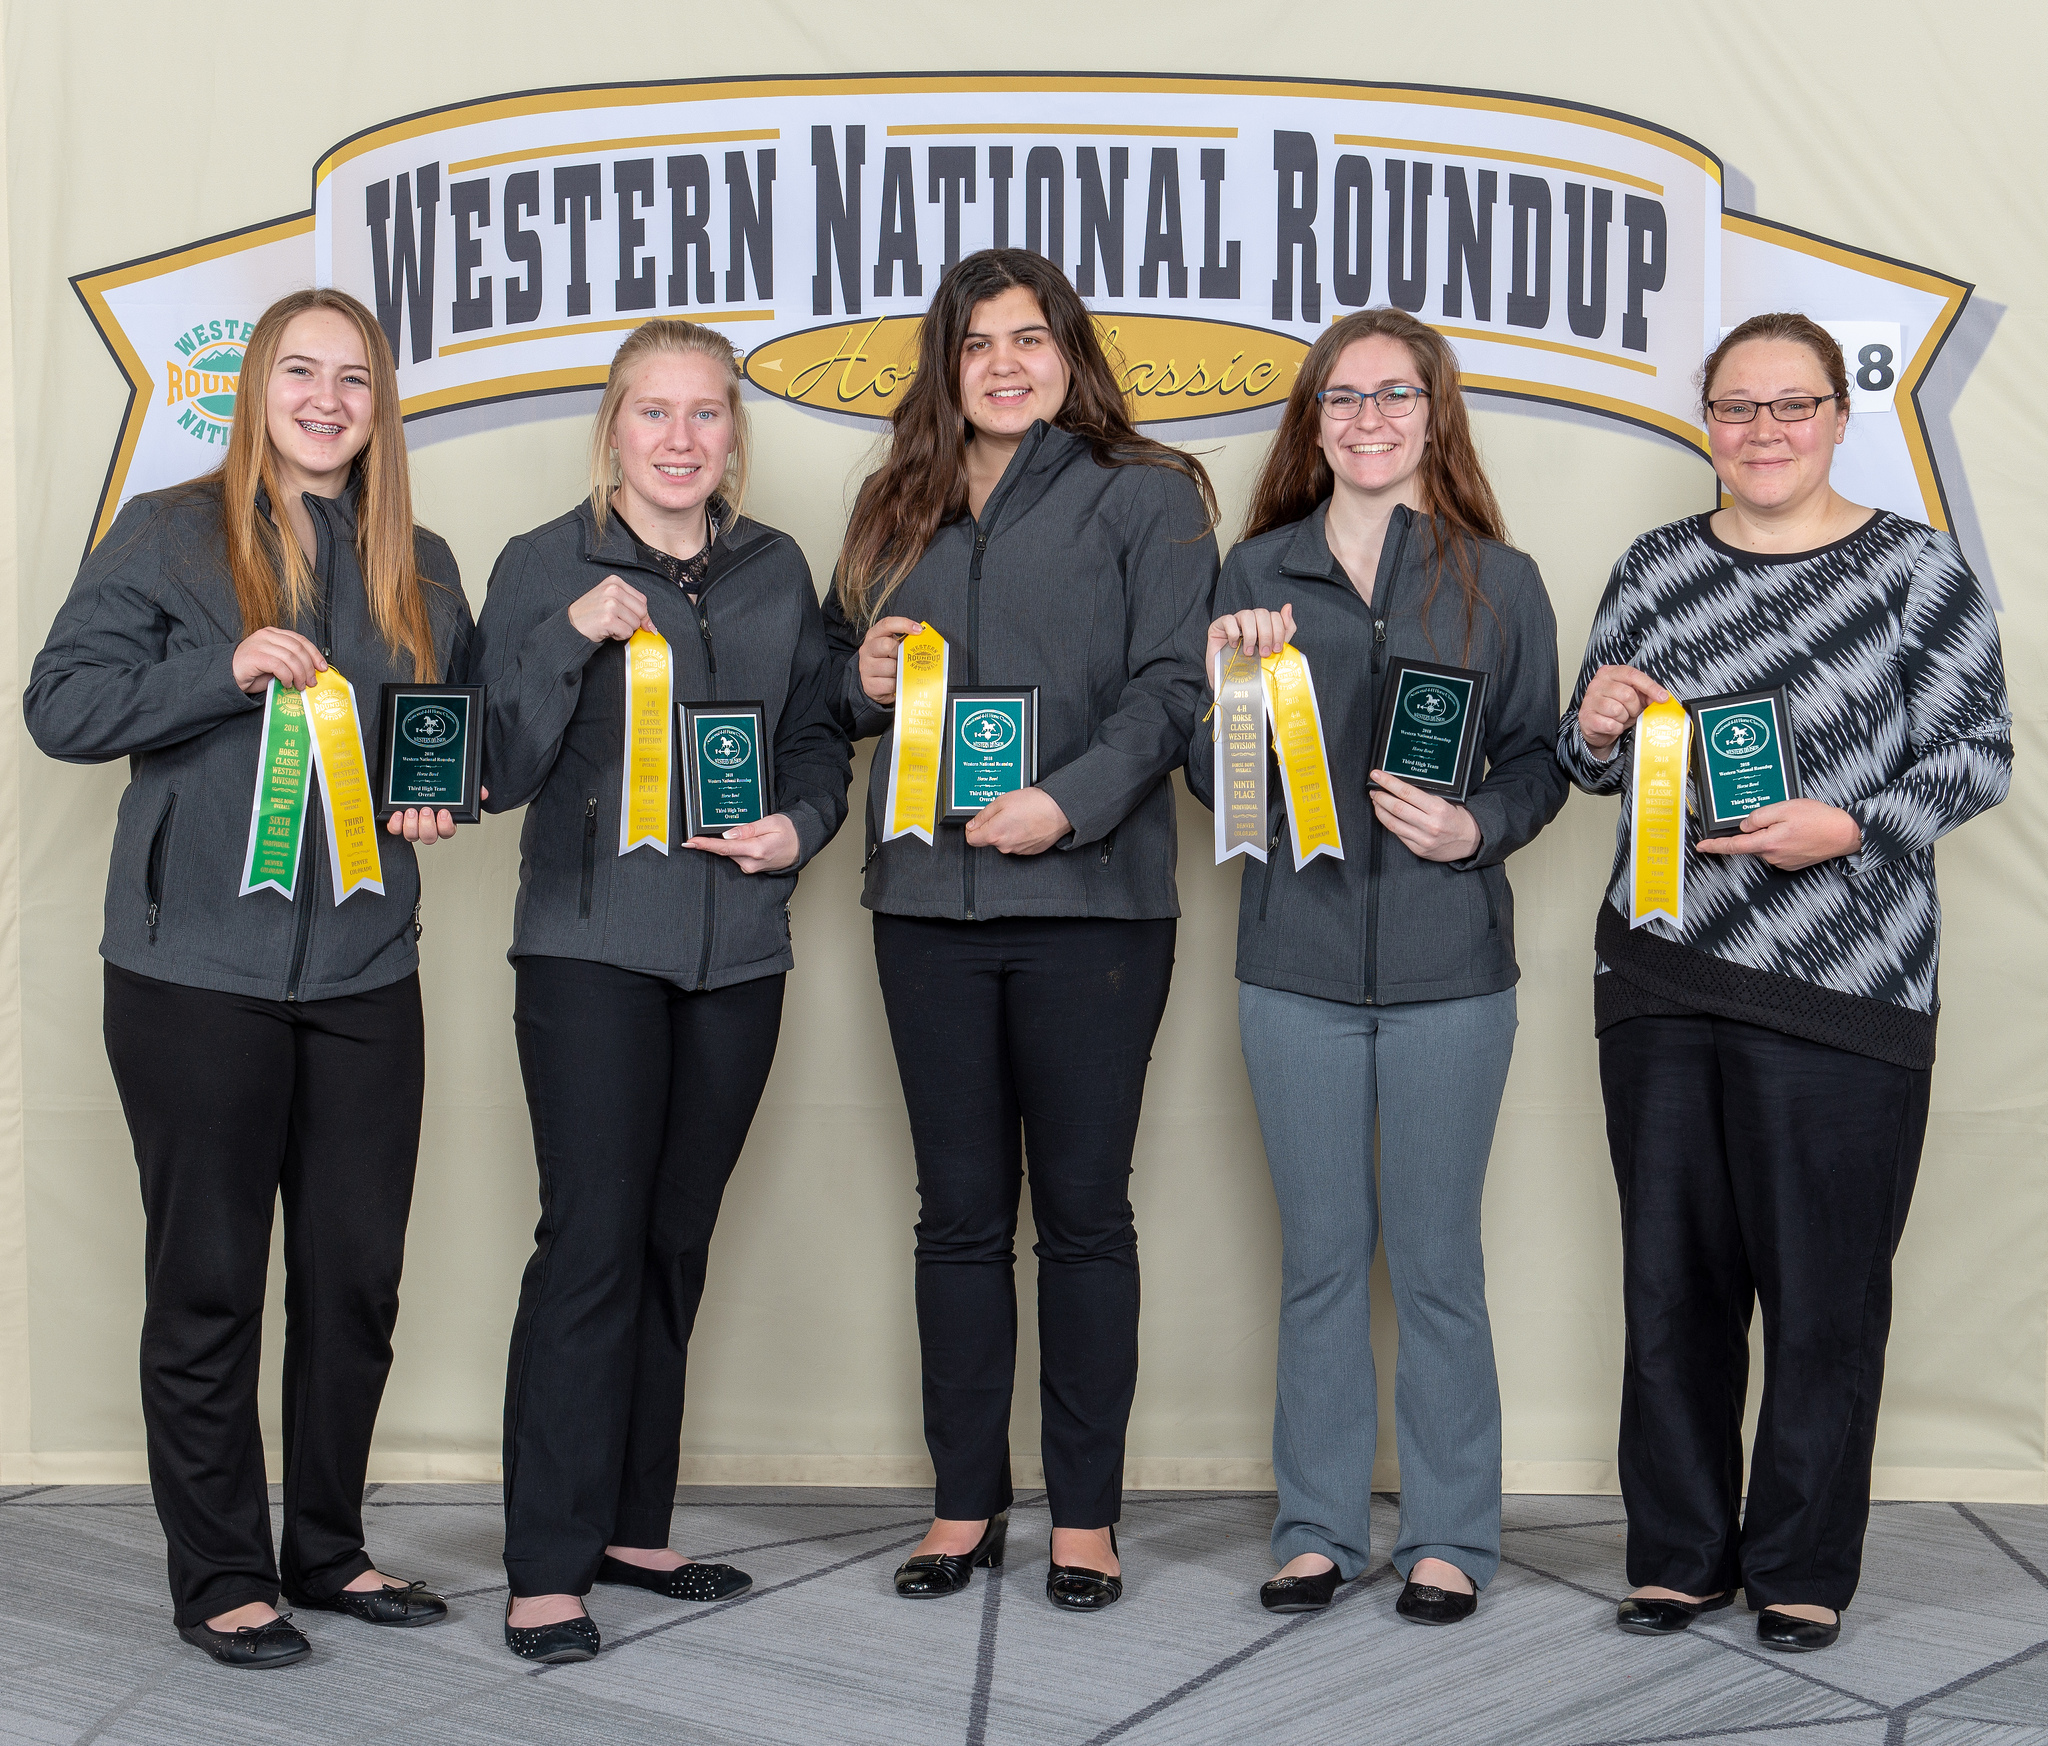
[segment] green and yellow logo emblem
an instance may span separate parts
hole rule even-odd
[[[201,322],[176,338],[173,346],[178,355],[165,363],[165,406],[174,411],[178,426],[203,442],[225,444],[232,422],[246,342],[254,325],[234,318]]]

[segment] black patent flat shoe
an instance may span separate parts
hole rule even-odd
[[[342,1614],[372,1625],[406,1628],[429,1625],[446,1620],[448,1609],[445,1600],[428,1590],[423,1580],[400,1584],[384,1584],[378,1589],[363,1591],[343,1590],[326,1599],[285,1591],[293,1606]]]
[[[285,1666],[309,1657],[311,1644],[285,1614],[262,1625],[241,1627],[231,1631],[218,1631],[202,1622],[178,1627],[179,1636],[226,1666],[263,1669]]]
[[[515,1655],[528,1660],[550,1664],[581,1662],[594,1659],[602,1646],[598,1629],[587,1614],[581,1617],[535,1627],[515,1627],[509,1622],[510,1602],[504,1629],[506,1645]]]
[[[1050,1564],[1045,1589],[1049,1600],[1063,1609],[1079,1611],[1097,1611],[1112,1605],[1123,1596],[1122,1575],[1111,1575],[1083,1567]],[[1109,1529],[1112,1553],[1118,1552],[1114,1525]]]
[[[1835,1644],[1840,1636],[1840,1613],[1833,1622],[1825,1623],[1801,1618],[1767,1606],[1758,1613],[1757,1637],[1761,1645],[1785,1652],[1808,1652],[1824,1649]]]
[[[1008,1518],[1006,1510],[990,1519],[979,1542],[967,1555],[927,1554],[912,1557],[895,1571],[894,1583],[897,1594],[904,1598],[936,1598],[961,1592],[969,1586],[974,1567],[1001,1568],[1005,1553]]]
[[[595,1581],[601,1584],[631,1586],[674,1599],[702,1603],[726,1600],[750,1590],[753,1580],[750,1575],[727,1564],[689,1562],[670,1570],[649,1569],[605,1555]]]
[[[1644,1635],[1669,1635],[1685,1630],[1693,1620],[1702,1614],[1723,1609],[1732,1604],[1736,1590],[1732,1589],[1699,1602],[1688,1602],[1667,1598],[1631,1598],[1623,1600],[1617,1607],[1616,1623],[1624,1632]]]
[[[1326,1610],[1332,1603],[1336,1590],[1344,1582],[1340,1571],[1334,1566],[1325,1572],[1293,1577],[1282,1576],[1273,1578],[1260,1587],[1259,1601],[1266,1610],[1278,1613],[1299,1613]]]
[[[1472,1615],[1476,1609],[1477,1593],[1461,1593],[1411,1581],[1406,1582],[1395,1606],[1396,1614],[1413,1623],[1434,1626],[1454,1624]]]

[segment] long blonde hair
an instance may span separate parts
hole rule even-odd
[[[284,486],[267,427],[267,387],[284,332],[297,315],[328,309],[349,318],[362,338],[371,378],[370,436],[355,465],[360,477],[356,548],[372,620],[392,652],[411,654],[416,683],[439,677],[425,593],[428,582],[419,570],[405,446],[394,362],[385,335],[372,313],[354,297],[329,287],[293,292],[267,308],[246,344],[226,456],[211,477],[218,481],[228,561],[244,637],[261,628],[301,620],[314,606],[318,589],[310,562],[284,523]],[[258,509],[259,492],[267,496],[274,512],[268,519]]]
[[[611,512],[611,499],[622,481],[611,436],[636,366],[654,355],[699,355],[713,360],[724,369],[736,440],[718,491],[731,515],[738,515],[746,494],[750,456],[750,431],[741,396],[743,378],[737,352],[729,340],[714,329],[680,318],[654,318],[643,323],[628,335],[615,354],[592,428],[589,457],[590,504],[600,536]]]

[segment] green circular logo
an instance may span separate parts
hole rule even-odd
[[[966,717],[960,726],[960,736],[963,743],[977,752],[992,754],[1007,749],[1017,738],[1017,725],[1006,711],[987,708],[975,711]]]
[[[1753,758],[1766,751],[1772,742],[1772,731],[1768,720],[1763,714],[1747,712],[1728,716],[1717,722],[1710,737],[1714,750],[1722,756],[1731,759]]]
[[[1444,727],[1456,720],[1461,711],[1461,702],[1449,688],[1435,684],[1421,684],[1408,689],[1403,704],[1404,710],[1415,721],[1429,727]]]
[[[249,322],[225,318],[198,323],[175,339],[173,354],[164,362],[163,406],[182,430],[207,444],[225,444],[232,424],[244,360],[244,345],[253,328]]]
[[[740,768],[746,763],[752,751],[752,738],[743,728],[734,726],[720,726],[705,738],[702,749],[705,760],[720,769],[729,770]]]

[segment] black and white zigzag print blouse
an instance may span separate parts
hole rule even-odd
[[[1914,1068],[1933,1061],[1940,917],[1932,843],[1938,838],[2005,796],[2013,751],[1997,621],[1952,536],[1881,510],[1853,534],[1812,552],[1760,555],[1717,541],[1704,514],[1672,523],[1639,538],[1611,573],[1558,741],[1559,758],[1581,788],[1623,796],[1614,867],[1596,937],[1600,1024],[1643,1012],[1704,1012],[1739,1018]],[[1786,689],[1803,792],[1848,811],[1862,828],[1862,850],[1795,873],[1778,872],[1757,857],[1699,855],[1697,817],[1687,816],[1683,931],[1662,920],[1628,930],[1631,735],[1604,764],[1590,754],[1578,729],[1577,705],[1602,664],[1632,664],[1682,699],[1781,686]]]

